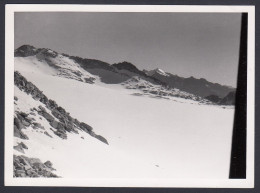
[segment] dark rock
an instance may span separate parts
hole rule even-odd
[[[30,169],[26,170],[26,173],[28,177],[40,177],[33,169]]]
[[[36,114],[32,112],[31,111],[30,115],[36,116]]]
[[[18,144],[24,149],[28,149],[28,147],[22,142]]]
[[[53,164],[49,161],[47,161],[43,164],[49,168],[52,168]]]
[[[222,99],[216,95],[211,95],[204,98],[214,103],[217,103]]]
[[[13,161],[14,169],[13,176],[16,177],[58,177],[58,176],[50,171],[55,170],[52,166],[51,162],[49,161],[45,162],[45,164],[44,164],[37,158],[29,158],[25,156],[18,156],[14,155]]]
[[[97,135],[94,137],[106,144],[109,145],[107,140],[102,136],[98,135]]]
[[[13,148],[18,151],[22,153],[25,153],[23,148],[19,145],[15,146]]]
[[[54,134],[58,136],[63,139],[67,139],[67,137],[66,133],[64,133],[60,131],[54,131]]]
[[[114,64],[112,66],[120,70],[127,70],[131,72],[137,73],[137,74],[141,73],[144,74],[143,72],[139,70],[136,66],[131,63],[125,61],[120,63]]]
[[[44,134],[51,138],[54,138],[46,131],[45,130]]]
[[[234,91],[229,93],[228,92],[227,96],[226,96],[218,103],[221,105],[235,105],[236,92]]]
[[[27,135],[23,133],[20,129],[19,130],[15,124],[14,126],[14,136],[19,138],[28,140],[29,139]]]
[[[39,171],[40,169],[40,171],[45,169],[46,166],[40,162],[34,162],[33,164],[32,162],[32,167],[33,169],[37,169]]]
[[[29,123],[30,121],[31,124],[34,123],[32,122],[36,120],[32,117],[28,117],[27,119]]]
[[[82,58],[75,56],[69,56],[69,58],[80,64],[81,67],[86,70],[90,69],[94,69],[99,68],[109,70],[111,71],[115,69],[114,68],[110,66],[111,65],[107,63],[99,60],[92,59],[88,59]]]
[[[25,120],[28,116],[28,114],[23,112],[19,112],[19,116],[20,114]]]
[[[32,124],[27,120],[23,119],[22,122],[22,124],[26,127],[28,127]]]
[[[74,129],[73,125],[70,125],[72,124],[68,122],[64,127],[64,128],[67,132],[71,132],[75,130]]]
[[[82,73],[79,71],[73,71],[71,72],[80,77],[82,76]]]
[[[18,177],[26,177],[26,174],[24,170],[16,170],[15,172],[15,176]]]
[[[80,128],[85,131],[89,132],[93,130],[93,128],[87,124],[83,122],[80,123]]]
[[[52,113],[52,115],[58,119],[63,119],[64,118],[60,112],[56,109],[53,109],[51,113]]]
[[[26,126],[23,128],[28,127],[31,125],[31,118],[28,117],[28,114],[27,114],[23,112],[17,112],[16,114],[17,118],[21,124],[21,125]]]
[[[95,80],[96,79],[91,77],[89,78],[84,78],[84,80],[86,83],[93,84]]]
[[[17,101],[18,101],[18,99],[15,95],[14,97],[14,100]]]
[[[17,128],[19,130],[25,129],[25,127],[18,118],[15,117],[14,120],[14,124]]]
[[[50,110],[54,109],[58,107],[57,103],[53,100],[49,99],[48,104],[48,106],[47,106]]]
[[[55,58],[58,54],[58,53],[50,49],[44,48],[40,48],[38,49],[37,50],[37,57],[41,59],[45,59],[45,61],[48,57],[52,58]]]
[[[54,120],[50,122],[50,124],[53,128],[57,129],[58,128],[58,124],[60,124],[55,120]]]
[[[23,57],[32,56],[36,54],[37,53],[37,49],[34,47],[30,45],[24,45],[20,47],[15,50],[14,55],[16,57]]]
[[[40,123],[34,122],[33,124],[33,128],[36,129],[40,128],[41,129],[45,129]]]
[[[26,153],[24,151],[24,149],[28,149],[28,147],[22,142],[20,143],[17,144],[19,145],[14,146],[14,149],[22,153]]]
[[[40,105],[38,108],[41,110],[39,111],[46,112],[46,109]],[[36,109],[35,109],[36,111],[38,110]]]
[[[53,122],[54,121],[54,117],[48,113],[43,111],[39,112],[38,113],[44,117],[48,122]]]
[[[78,127],[80,127],[80,122],[76,119],[74,119],[74,124]]]
[[[60,112],[60,113],[64,115],[68,114],[70,114],[66,112],[65,109],[59,106],[55,108]]]

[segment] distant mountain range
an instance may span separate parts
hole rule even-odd
[[[59,76],[61,76],[69,78],[88,83],[95,83],[96,77],[100,78],[100,81],[107,84],[121,84],[125,85],[125,81],[128,81],[134,77],[138,77],[142,80],[150,84],[162,86],[161,87],[164,91],[169,90],[162,95],[165,96],[172,89],[177,89],[182,92],[191,94],[190,98],[203,98],[217,104],[228,105],[233,105],[235,100],[235,88],[210,82],[203,78],[198,79],[193,77],[185,78],[166,72],[158,68],[150,71],[144,70],[140,70],[133,64],[126,61],[114,64],[110,64],[99,60],[82,58],[77,56],[72,56],[65,54],[60,54],[50,49],[42,48],[36,48],[30,45],[24,45],[15,50],[14,55],[16,57],[26,57],[35,56],[38,60],[46,62],[49,66],[59,71]],[[174,96],[183,96],[181,93]],[[73,64],[67,60],[73,61]],[[146,89],[142,88],[140,89],[144,90]]]
[[[157,69],[149,71],[146,71],[146,74],[153,77],[170,86],[170,87],[177,88],[184,91],[198,95],[204,97],[206,97],[210,95],[215,95],[221,97],[221,98],[226,96],[229,92],[235,91],[235,88],[218,84],[219,83],[212,83],[203,78],[197,79],[193,77],[185,78],[165,72],[162,70],[157,68]]]

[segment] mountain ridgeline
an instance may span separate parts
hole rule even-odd
[[[158,68],[150,71],[144,70],[140,70],[133,64],[125,61],[120,63],[110,64],[99,60],[82,58],[77,56],[72,56],[65,54],[60,54],[50,49],[42,48],[36,48],[30,45],[23,45],[15,50],[14,55],[16,57],[35,57],[41,61],[45,61],[49,66],[58,70],[60,76],[61,76],[92,84],[96,81],[95,77],[99,77],[100,81],[107,84],[121,84],[125,85],[127,81],[132,80],[137,81],[142,80],[150,84],[161,87],[160,91],[155,91],[158,93],[164,89],[163,96],[170,90],[177,89],[185,93],[189,93],[194,96],[188,98],[202,98],[211,102],[212,103],[222,105],[235,105],[235,88],[210,82],[203,78],[198,79],[193,77],[185,78],[166,72]],[[78,66],[76,70],[66,66],[63,58],[73,61],[73,66]],[[85,72],[90,73],[90,75],[85,75]],[[139,89],[140,85],[136,88]]]

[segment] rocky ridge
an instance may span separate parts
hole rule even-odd
[[[37,158],[32,158],[25,156],[31,146],[27,146],[27,141],[30,140],[26,133],[36,132],[42,135],[44,135],[50,138],[56,137],[65,140],[67,139],[69,133],[79,134],[79,131],[87,133],[92,137],[108,145],[107,140],[102,136],[96,134],[91,126],[72,117],[70,115],[65,109],[60,106],[53,100],[49,99],[33,84],[25,79],[19,72],[15,71],[14,74],[14,83],[17,88],[31,97],[32,100],[37,101],[35,104],[41,104],[32,108],[27,107],[25,111],[21,110],[21,106],[25,101],[16,96],[14,98],[15,111],[14,112],[14,140],[16,143],[13,147],[14,151],[13,160],[13,177],[46,177],[50,178],[59,176],[54,173],[55,170],[50,161],[43,162]],[[50,128],[46,128],[46,123],[49,123]],[[40,124],[44,122],[44,126]],[[23,154],[25,155],[18,155]]]
[[[49,161],[44,162],[46,163],[42,163],[40,159],[36,158],[30,158],[23,155],[17,156],[19,155],[14,155],[13,158],[13,164],[14,168],[13,173],[13,177],[29,177],[33,178],[38,177],[42,177],[55,178],[60,177],[52,172],[56,170],[53,167],[51,162]]]
[[[235,105],[236,92],[234,91],[232,91],[225,96],[226,97],[221,98],[215,95],[211,95],[205,98],[212,102],[219,105]]]
[[[201,97],[206,97],[211,95],[215,95],[221,98],[225,97],[229,92],[234,91],[235,91],[235,88],[210,82],[203,78],[198,79],[193,77],[185,78],[174,75],[170,73],[166,73],[159,69],[154,69],[156,70],[149,71],[145,71],[146,73],[147,74],[157,79],[166,84],[170,87],[173,88],[177,88],[183,91],[200,96]]]
[[[62,107],[58,106],[56,102],[52,100],[47,98],[37,87],[30,82],[25,79],[19,72],[14,72],[14,78],[15,84],[19,89],[32,96],[33,99],[41,102],[45,107],[41,106],[41,105],[37,108],[31,109],[31,115],[36,113],[42,117],[47,120],[52,128],[53,133],[63,139],[67,139],[67,133],[73,133],[77,134],[79,130],[83,131],[87,133],[91,136],[97,139],[106,144],[108,144],[107,140],[103,137],[99,135],[95,134],[92,127],[85,123],[81,122],[74,118],[70,116],[70,114]],[[28,137],[21,131],[27,127],[32,126],[33,128],[37,128],[44,129],[39,123],[35,122],[33,118],[28,114],[23,112],[16,111],[14,119],[14,135],[22,139],[28,139]],[[47,112],[47,108],[50,113]]]
[[[124,85],[126,89],[132,89],[140,91],[141,92],[135,93],[132,95],[139,96],[149,96],[155,98],[171,99],[171,97],[175,97],[197,101],[201,103],[207,104],[211,102],[210,101],[201,97],[185,92],[181,91],[178,89],[171,88],[167,87],[163,87],[159,85],[155,85],[147,81],[141,79],[140,77],[136,76],[122,83],[123,87]]]
[[[50,49],[44,48],[36,48],[30,45],[24,45],[15,50],[14,55],[16,57],[30,57],[35,59],[38,61],[42,62],[46,62],[50,67],[56,71],[56,76],[72,79],[83,82],[93,84],[95,81],[95,77],[92,76],[88,73],[76,62],[69,56],[65,54],[60,54]]]
[[[110,64],[99,60],[82,58],[77,56],[72,56],[65,54],[60,54],[50,49],[42,48],[36,48],[29,45],[25,45],[16,49],[14,53],[15,57],[36,57],[40,61],[44,61],[51,67],[57,70],[57,76],[92,84],[96,82],[97,79],[106,84],[121,84],[127,87],[132,87],[132,85],[125,85],[138,75],[141,85],[143,80],[153,84],[155,87],[160,86],[162,90],[167,91],[168,95],[176,97],[185,98],[190,94],[190,99],[202,100],[201,98],[212,102],[217,105],[225,104],[230,105],[234,104],[234,100],[227,103],[219,103],[214,101],[217,99],[210,100],[213,95],[221,99],[223,99],[228,93],[236,91],[234,88],[216,83],[212,83],[203,78],[198,79],[193,77],[185,78],[166,72],[158,68],[150,71],[145,70],[141,71],[134,64],[125,61],[120,63]],[[135,89],[143,92],[143,89],[136,85]],[[177,89],[182,92],[178,94],[173,90]],[[157,94],[157,98],[161,98],[161,94]],[[152,94],[156,95],[152,89]],[[183,95],[181,93],[190,93]],[[229,100],[233,100],[231,96]]]

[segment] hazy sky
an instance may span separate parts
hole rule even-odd
[[[232,86],[236,86],[239,46],[241,14],[237,13],[48,13],[15,13],[15,48],[25,44],[29,44],[39,48],[49,48],[66,54],[102,60],[111,64],[123,61],[128,61],[136,65],[140,70],[145,69],[150,70],[158,67],[170,73],[185,77],[193,76],[197,78],[205,78],[210,81]]]

